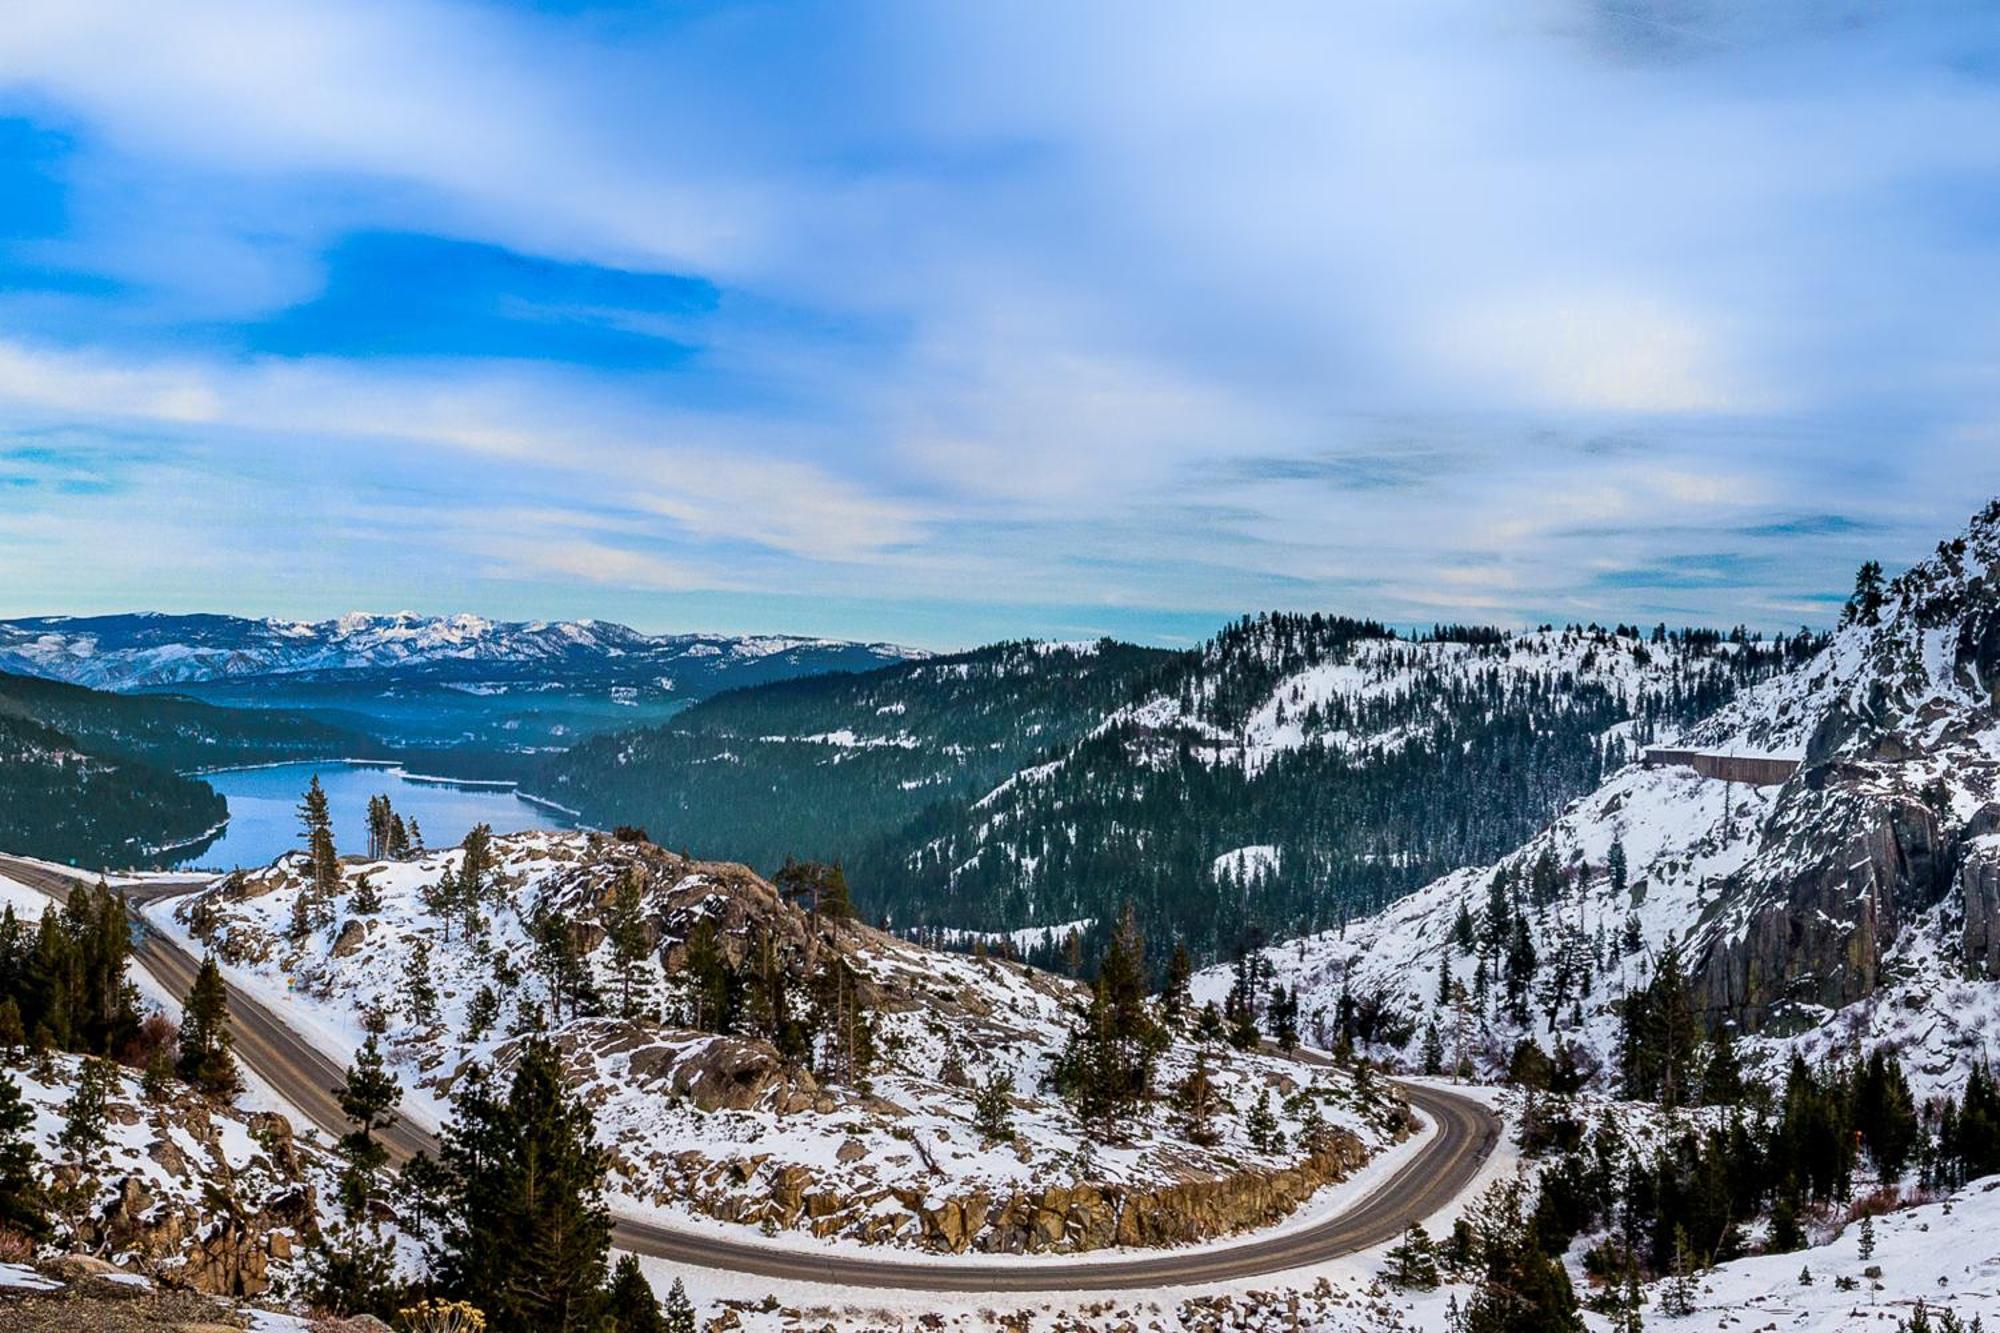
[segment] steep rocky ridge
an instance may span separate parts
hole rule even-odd
[[[1344,995],[1396,1020],[1373,1025],[1363,1045],[1413,1064],[1425,1022],[1437,1015],[1450,1043],[1459,1018],[1440,1001],[1440,973],[1474,991],[1495,879],[1520,911],[1538,964],[1524,1023],[1504,1012],[1500,954],[1485,954],[1491,994],[1464,1023],[1474,1064],[1497,1072],[1520,1036],[1572,1043],[1591,1069],[1610,1070],[1624,995],[1647,980],[1671,941],[1689,972],[1695,1001],[1712,1024],[1732,1024],[1753,1060],[1797,1050],[1816,1055],[1879,1040],[1900,1045],[1920,1088],[1948,1091],[1976,1061],[2000,1056],[2000,652],[2000,503],[1977,514],[1966,532],[1890,583],[1806,662],[1751,687],[1673,741],[1709,753],[1797,758],[1799,770],[1782,785],[1756,786],[1705,779],[1688,768],[1627,766],[1496,863],[1452,872],[1365,920],[1264,951],[1277,980],[1301,985],[1307,1014],[1333,1021]],[[1546,1010],[1550,971],[1562,965],[1570,978],[1554,1016]],[[1197,994],[1219,995],[1229,981],[1226,967],[1198,978]],[[1622,885],[1612,870],[1615,846],[1628,862]]]

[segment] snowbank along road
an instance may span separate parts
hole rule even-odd
[[[1109,1291],[1221,1282],[1269,1275],[1322,1262],[1381,1245],[1448,1205],[1472,1182],[1499,1139],[1499,1121],[1489,1109],[1471,1099],[1435,1088],[1405,1085],[1411,1104],[1436,1124],[1438,1133],[1391,1178],[1351,1207],[1315,1225],[1213,1249],[1189,1248],[1140,1259],[1023,1259],[1005,1265],[984,1261],[963,1266],[781,1248],[621,1218],[615,1222],[614,1243],[627,1251],[693,1266],[785,1280],[904,1290],[1027,1292]],[[345,1078],[343,1068],[288,1027],[266,1007],[231,985],[228,996],[237,1054],[258,1077],[325,1134],[336,1138],[348,1128],[331,1091]],[[175,995],[190,990],[198,964],[186,951],[154,930],[144,930],[133,950],[138,964]],[[40,864],[0,856],[0,874],[64,902],[71,887],[86,881],[80,872],[64,873]],[[379,1134],[398,1161],[437,1149],[435,1137],[405,1119]],[[134,906],[194,890],[197,880],[128,885],[121,891]]]

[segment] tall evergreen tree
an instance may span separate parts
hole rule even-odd
[[[642,873],[637,866],[630,866],[621,874],[605,913],[605,926],[619,977],[621,1015],[630,1018],[635,1010],[635,981],[650,949],[650,940],[643,909]]]
[[[0,1230],[11,1230],[39,1243],[50,1235],[46,1194],[35,1172],[36,1153],[31,1134],[36,1119],[9,1071],[0,1066]]]
[[[635,1256],[624,1253],[615,1266],[606,1303],[606,1313],[610,1322],[611,1333],[666,1333],[668,1325],[661,1312],[660,1305],[644,1275]]]
[[[695,1312],[682,1280],[676,1276],[664,1306],[664,1321],[665,1333],[695,1333],[696,1325]]]
[[[184,1004],[175,1068],[182,1079],[213,1098],[231,1096],[241,1087],[232,1054],[233,1038],[228,1017],[226,988],[212,954],[204,957]]]
[[[440,1159],[450,1203],[437,1268],[446,1287],[486,1312],[492,1333],[576,1333],[595,1328],[602,1302],[611,1221],[602,1196],[606,1157],[595,1144],[591,1111],[564,1088],[557,1050],[545,1038],[531,1037],[523,1043],[507,1097],[498,1097],[484,1078],[466,1080],[445,1134]]]

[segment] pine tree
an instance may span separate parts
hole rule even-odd
[[[499,1017],[499,997],[491,985],[482,984],[467,1008],[467,1042],[475,1044],[483,1040]]]
[[[436,1269],[448,1290],[485,1311],[491,1333],[578,1333],[595,1327],[610,1239],[610,1220],[602,1195],[607,1158],[595,1144],[591,1111],[564,1089],[557,1051],[545,1038],[524,1040],[507,1097],[497,1096],[484,1076],[463,1080],[441,1151],[444,1232],[434,1255]]]
[[[69,1162],[90,1174],[107,1144],[106,1127],[107,1098],[114,1078],[113,1067],[107,1059],[91,1056],[81,1060],[75,1085],[64,1107],[64,1123],[57,1142]]]
[[[1157,1059],[1168,1037],[1154,1018],[1145,993],[1145,946],[1129,903],[1102,959],[1088,1006],[1071,1033],[1054,1072],[1054,1083],[1091,1134],[1102,1142],[1120,1138],[1127,1120],[1153,1098],[1153,1077]]]
[[[605,1307],[614,1333],[665,1333],[669,1323],[662,1316],[659,1304],[634,1255],[624,1253],[615,1265]]]
[[[1698,1294],[1698,1285],[1694,1274],[1695,1264],[1690,1248],[1685,1226],[1677,1224],[1674,1230],[1673,1261],[1670,1275],[1661,1293],[1660,1306],[1663,1313],[1675,1318],[1684,1317],[1694,1312]]]
[[[1192,961],[1184,942],[1177,940],[1170,958],[1164,987],[1162,993],[1162,1012],[1168,1023],[1178,1028],[1192,1007],[1190,984],[1193,968]]]
[[[379,890],[370,874],[363,874],[356,881],[350,903],[350,910],[357,915],[373,915],[382,911],[382,901]]]
[[[1443,1042],[1437,1019],[1434,1014],[1427,1022],[1423,1032],[1421,1051],[1421,1062],[1422,1072],[1427,1075],[1437,1075],[1443,1073],[1444,1051]]]
[[[294,903],[292,930],[295,939],[301,939],[331,920],[333,902],[341,888],[341,870],[333,835],[329,804],[316,773],[312,778],[298,810],[308,857],[308,884]]]
[[[1439,1283],[1439,1272],[1431,1239],[1420,1223],[1412,1223],[1406,1230],[1402,1240],[1386,1254],[1389,1265],[1387,1276],[1392,1285],[1405,1290],[1435,1288]]]
[[[1622,842],[1622,837],[1614,837],[1607,854],[1606,866],[1611,887],[1615,895],[1622,896],[1627,892],[1629,871],[1626,852]]]
[[[1885,601],[1883,568],[1878,561],[1870,560],[1861,565],[1857,573],[1854,589],[1843,610],[1842,625],[1857,624],[1872,626],[1879,623],[1880,610]]]
[[[1299,1035],[1297,1022],[1298,996],[1295,987],[1273,987],[1267,1008],[1270,1021],[1272,1038],[1282,1052],[1289,1055],[1297,1049]]]
[[[490,825],[482,823],[475,826],[466,836],[462,844],[462,854],[457,887],[460,900],[466,902],[476,902],[486,886],[487,877],[493,866],[492,842],[493,834]]]
[[[437,993],[432,975],[429,942],[420,936],[411,940],[404,962],[404,999],[406,1011],[412,1024],[418,1026],[427,1026],[437,1020]]]
[[[1274,1155],[1283,1151],[1284,1141],[1270,1102],[1269,1088],[1260,1089],[1258,1097],[1245,1122],[1246,1131],[1254,1149],[1260,1153]]]
[[[340,1109],[354,1127],[339,1143],[349,1162],[348,1179],[342,1183],[350,1211],[360,1211],[372,1193],[372,1176],[388,1158],[375,1136],[377,1131],[393,1125],[401,1091],[399,1080],[385,1067],[376,1034],[370,1032],[347,1071],[341,1085],[334,1090]]]
[[[1002,1070],[990,1075],[975,1096],[973,1125],[983,1140],[995,1142],[1010,1142],[1016,1137],[1012,1124],[1014,1083],[1011,1075]]]
[[[1187,1075],[1174,1087],[1172,1103],[1180,1121],[1181,1134],[1189,1141],[1205,1147],[1214,1144],[1220,1137],[1214,1125],[1221,1100],[1210,1069],[1207,1049],[1197,1049],[1195,1062]]]
[[[814,1025],[819,1035],[820,1052],[816,1069],[834,1081],[859,1084],[874,1061],[874,1024],[864,997],[861,974],[843,957],[834,953],[823,964],[814,987]]]
[[[241,1085],[231,1052],[233,1042],[228,1015],[226,989],[212,954],[204,957],[183,1007],[176,1068],[181,1078],[209,1097],[232,1097]]]
[[[737,990],[736,978],[722,952],[713,921],[704,916],[688,931],[682,968],[682,982],[685,998],[686,1021],[691,1028],[722,1034],[733,1032]]]
[[[680,1278],[676,1277],[665,1302],[664,1321],[665,1333],[695,1333],[696,1317],[691,1301]]]
[[[0,1231],[12,1231],[39,1243],[49,1237],[48,1200],[35,1172],[36,1153],[31,1133],[36,1117],[22,1096],[20,1088],[4,1067],[0,1067]]]
[[[642,875],[637,866],[631,866],[620,877],[605,915],[606,933],[611,944],[620,984],[620,1013],[629,1019],[633,1014],[635,979],[650,950],[650,940],[643,909]]]
[[[314,773],[298,808],[303,840],[310,852],[314,835],[322,831],[331,831],[330,807],[318,775]]]
[[[1864,1215],[1861,1220],[1858,1234],[1857,1247],[1858,1256],[1864,1263],[1872,1259],[1876,1244],[1875,1228],[1872,1215]]]

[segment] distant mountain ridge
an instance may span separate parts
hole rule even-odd
[[[457,751],[450,761],[466,776],[505,776],[506,756],[564,749],[591,733],[662,720],[694,701],[728,690],[814,675],[863,671],[926,657],[912,648],[787,635],[649,634],[605,620],[496,621],[473,615],[430,616],[355,612],[320,622],[151,613],[89,617],[34,617],[0,621],[0,670],[129,694],[175,693],[226,707],[294,712],[398,750]]]
[[[1374,909],[1446,871],[1513,847],[1656,735],[1672,734],[1818,647],[1812,636],[1772,641],[1700,630],[1575,627],[1516,635],[1458,626],[1407,639],[1378,624],[1335,617],[1274,614],[1242,620],[1196,651],[1174,653],[1119,644],[1009,644],[863,674],[790,682],[705,701],[658,727],[595,736],[546,761],[529,787],[599,823],[641,823],[662,841],[775,867],[787,854],[845,859],[859,903],[903,928],[944,927],[994,932],[1091,918],[1087,953],[1130,899],[1149,938],[1184,940],[1197,958],[1222,956],[1248,933],[1303,934]]]
[[[253,676],[315,676],[330,673],[380,673],[451,679],[548,680],[587,671],[595,678],[668,689],[722,679],[753,663],[767,669],[744,673],[768,679],[790,666],[817,670],[871,667],[927,655],[901,646],[785,635],[736,636],[704,634],[650,635],[607,620],[496,621],[469,614],[433,616],[354,612],[316,622],[218,615],[145,613],[88,617],[48,616],[0,621],[0,669],[112,690],[154,689]]]

